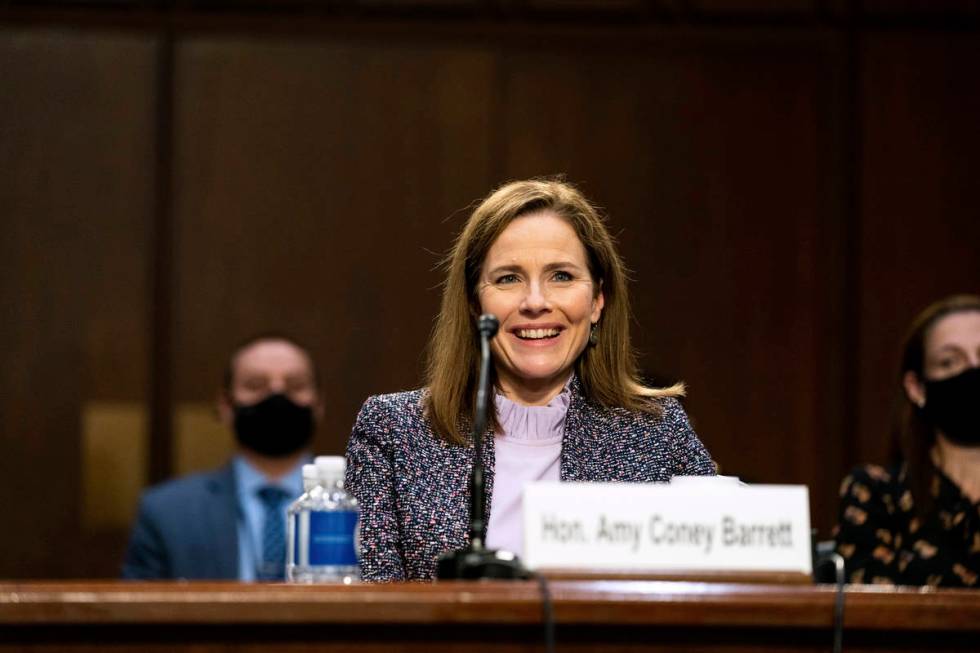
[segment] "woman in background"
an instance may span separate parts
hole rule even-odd
[[[836,534],[837,550],[845,559],[849,582],[977,587],[980,574],[980,296],[960,295],[943,299],[924,310],[912,324],[903,349],[899,417],[895,434],[901,462],[888,469],[872,465],[857,470],[845,479],[841,489],[840,519]]]
[[[639,382],[629,336],[630,313],[624,268],[608,230],[594,207],[570,184],[552,179],[509,183],[490,194],[472,213],[448,257],[441,307],[429,345],[426,388],[414,391],[368,398],[358,415],[348,446],[347,486],[361,503],[362,574],[366,580],[432,579],[439,553],[463,548],[469,536],[469,478],[474,456],[469,430],[474,411],[479,363],[478,315],[492,312],[501,326],[491,345],[493,360],[491,379],[496,391],[482,454],[487,467],[487,547],[522,552],[521,491],[530,480],[667,482],[672,476],[714,474],[713,463],[692,429],[677,399],[683,387],[649,388]]]

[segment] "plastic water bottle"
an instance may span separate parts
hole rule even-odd
[[[323,489],[320,483],[319,470],[315,464],[304,464],[302,468],[303,494],[287,508],[287,521],[286,546],[287,556],[285,577],[288,582],[312,582],[312,572],[306,564],[302,565],[298,564],[297,552],[300,547],[297,539],[299,531],[308,532],[309,513],[312,508],[320,503],[320,499]]]
[[[309,564],[312,569],[314,582],[342,582],[346,584],[359,581],[361,577],[359,561],[359,507],[356,499],[344,489],[346,462],[344,456],[320,456],[315,459],[321,490],[318,496],[319,506],[310,514],[309,545]]]
[[[287,580],[300,583],[337,582],[348,584],[360,580],[360,568],[357,555],[358,546],[359,512],[356,500],[344,490],[345,459],[338,456],[325,456],[316,458],[318,485],[305,492],[289,509],[288,517],[290,537],[288,541]]]

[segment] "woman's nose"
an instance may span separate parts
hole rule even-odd
[[[545,310],[549,307],[549,301],[544,288],[539,282],[532,282],[527,286],[527,290],[522,302],[523,309],[535,312]]]

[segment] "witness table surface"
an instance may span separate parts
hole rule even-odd
[[[544,651],[544,602],[537,582],[448,582],[435,584],[333,585],[305,586],[186,582],[0,582],[0,651],[194,651],[198,653],[241,651]],[[555,580],[548,583],[558,651],[830,651],[835,593],[834,587],[653,581]],[[851,586],[846,589],[844,651],[980,651],[980,592]]]

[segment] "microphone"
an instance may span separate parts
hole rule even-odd
[[[485,470],[482,454],[482,439],[487,426],[489,406],[489,374],[491,362],[490,341],[496,334],[499,328],[499,320],[493,314],[482,314],[477,321],[477,330],[479,334],[481,355],[472,438],[474,445],[474,464],[470,482],[470,543],[466,548],[441,554],[437,562],[437,579],[475,579],[484,578],[507,579],[525,579],[531,576],[512,552],[485,549],[483,534],[486,526],[485,513]]]
[[[499,328],[499,322],[495,315],[485,313],[478,318],[477,327],[480,337],[481,360],[472,435],[475,448],[474,468],[471,478],[470,542],[473,549],[483,549],[483,533],[485,529],[485,503],[484,499],[485,489],[485,469],[482,457],[482,438],[486,430],[489,406],[489,372],[491,360],[490,341],[496,334]]]
[[[487,313],[481,315],[478,320],[477,327],[480,335],[488,340],[493,338],[496,334],[499,328],[499,321],[495,315]],[[481,357],[481,365],[483,359]]]

